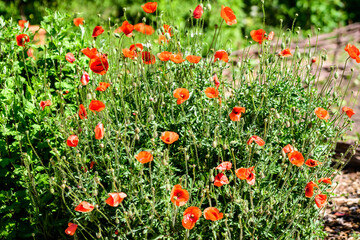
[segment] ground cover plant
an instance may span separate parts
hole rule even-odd
[[[36,45],[39,33],[29,31],[29,23],[0,19],[1,33],[1,76],[2,145],[1,150],[2,178],[7,179],[6,186],[14,192],[20,185],[28,189],[16,197],[31,206],[23,222],[30,222],[33,229],[29,230],[8,219],[17,217],[18,211],[14,211],[14,197],[2,195],[6,213],[4,237],[17,237],[12,228],[23,228],[24,237],[51,239],[55,236],[65,238],[69,235],[79,239],[107,238],[112,239],[315,239],[324,237],[320,214],[330,197],[333,186],[331,181],[345,163],[341,159],[333,164],[332,157],[336,142],[351,126],[352,100],[345,106],[341,88],[351,80],[333,68],[322,90],[314,87],[319,80],[319,70],[326,59],[326,50],[289,48],[291,42],[295,41],[300,29],[294,27],[273,32],[257,29],[251,31],[241,59],[237,62],[232,59],[229,40],[221,38],[223,28],[235,28],[238,20],[230,6],[212,9],[194,5],[189,19],[190,27],[182,28],[174,25],[158,7],[156,1],[142,4],[138,10],[147,13],[141,22],[128,22],[125,15],[120,27],[101,21],[98,26],[88,26],[83,18],[74,19],[62,13],[50,13],[40,24],[47,34],[43,44]],[[202,16],[205,10],[218,16],[212,41],[206,42]],[[344,47],[349,54],[347,61],[360,61],[358,48],[350,44]],[[247,54],[251,48],[259,48],[261,54],[257,56]],[[17,182],[10,181],[8,176],[16,176]],[[275,47],[270,47],[269,41],[277,41]]]

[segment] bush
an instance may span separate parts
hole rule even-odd
[[[95,38],[91,37],[94,26],[84,25],[74,26],[71,17],[57,12],[45,17],[40,26],[47,31],[46,44],[41,46],[26,42],[24,47],[17,46],[15,39],[22,31],[34,37],[25,27],[23,31],[11,21],[2,21],[6,34],[1,35],[1,41],[6,43],[1,59],[3,70],[1,95],[4,132],[2,134],[8,147],[1,149],[1,164],[8,172],[12,169],[9,161],[14,161],[16,171],[4,177],[9,185],[13,185],[10,178],[20,179],[18,187],[26,187],[26,200],[12,199],[31,206],[23,217],[31,224],[35,238],[50,238],[75,232],[78,238],[158,239],[214,239],[221,238],[270,239],[312,239],[325,236],[319,216],[323,205],[318,202],[316,208],[314,198],[331,197],[331,185],[316,182],[321,178],[333,178],[343,165],[341,161],[331,167],[335,143],[350,126],[351,121],[340,109],[344,101],[337,96],[339,88],[330,88],[337,79],[330,77],[320,92],[316,87],[320,67],[327,56],[310,50],[302,54],[298,48],[290,50],[291,56],[283,51],[290,46],[292,32],[279,30],[275,33],[277,45],[270,47],[270,39],[248,45],[238,63],[230,57],[230,64],[226,64],[230,49],[221,50],[228,40],[221,37],[223,29],[230,28],[220,17],[220,10],[213,8],[210,13],[219,23],[211,42],[206,43],[207,33],[202,30],[203,19],[190,19],[191,26],[177,27],[165,15],[147,14],[147,24],[152,24],[157,32],[149,36],[134,31],[134,37],[125,37],[123,32],[114,33],[115,27],[102,23],[105,32]],[[1,234],[7,238],[27,235],[6,235],[15,228],[8,218],[4,218],[7,230]],[[203,56],[198,64],[181,58],[190,55]],[[161,61],[159,54],[165,51],[171,52],[171,61]],[[227,170],[222,171],[215,168],[222,163],[231,163]],[[212,213],[214,221],[207,220],[198,212]],[[141,49],[123,50],[136,43],[142,43]],[[252,47],[260,50],[260,56],[247,54]],[[306,159],[316,159],[312,167],[303,164]],[[10,160],[3,156],[17,151],[18,155]],[[35,59],[27,56],[29,48],[33,49]],[[312,196],[310,182],[317,183]],[[160,45],[158,37],[159,32],[165,35]],[[310,186],[306,194],[310,199],[305,196],[304,186]],[[89,72],[89,84],[83,71]],[[317,63],[312,63],[312,56],[317,56]],[[189,223],[198,219],[193,229]],[[216,207],[221,213],[215,211],[208,207]],[[170,24],[170,30],[162,24]]]

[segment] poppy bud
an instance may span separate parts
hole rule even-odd
[[[104,148],[104,144],[100,144],[100,146],[99,144],[100,148]]]
[[[135,129],[136,134],[137,133],[141,132],[140,131],[140,130],[137,126]]]
[[[285,49],[286,46],[284,42],[282,42],[281,45],[281,49]]]
[[[190,159],[189,155],[186,154],[185,156],[185,160],[188,161]]]
[[[301,58],[301,53],[299,52],[297,52],[296,56],[298,57],[296,58]]]
[[[311,60],[312,63],[315,63],[317,59],[315,58],[317,57],[313,57]]]
[[[326,55],[322,55],[321,57],[325,62],[327,59],[327,55],[325,54]]]
[[[212,147],[216,148],[217,146],[217,141],[215,139],[212,144]]]
[[[171,38],[170,34],[167,32],[164,34],[167,40],[170,40]]]

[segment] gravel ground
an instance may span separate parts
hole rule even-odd
[[[327,240],[333,240],[337,239],[348,240],[360,240],[360,172],[353,169],[347,169],[342,172],[342,174],[336,177],[333,182],[335,187],[337,182],[338,184],[334,191],[335,195],[328,204],[324,215],[325,223],[324,229],[328,234]]]

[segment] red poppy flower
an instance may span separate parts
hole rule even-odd
[[[205,95],[210,98],[218,98],[219,96],[219,91],[216,89],[212,87],[208,87],[205,91]]]
[[[82,201],[75,209],[75,211],[82,212],[91,212],[94,208],[94,206],[89,203],[85,201]]]
[[[83,118],[87,119],[87,113],[85,108],[83,104],[80,104],[79,107],[79,112],[78,112],[80,119],[85,119]]]
[[[83,25],[84,23],[83,24],[84,18],[80,18],[82,17],[78,18],[74,18],[73,21],[74,25],[78,27],[79,25]]]
[[[79,140],[77,135],[72,135],[68,137],[67,141],[67,145],[70,147],[75,147],[79,144],[78,143]]]
[[[315,109],[315,113],[319,119],[322,119],[327,121],[329,119],[329,115],[328,111],[322,108],[318,107]]]
[[[157,2],[149,2],[141,6],[143,10],[147,13],[154,13],[156,11],[157,7]]]
[[[162,52],[157,54],[158,58],[162,61],[169,61],[172,54],[171,52],[164,51]]]
[[[26,42],[29,42],[30,40],[29,36],[26,34],[19,34],[21,35],[17,35],[16,38],[17,44],[18,46],[22,46],[24,47]]]
[[[172,190],[170,198],[172,203],[176,204],[176,206],[182,206],[186,204],[189,199],[189,194],[187,190],[183,189],[182,189],[181,185],[175,185]]]
[[[158,39],[158,43],[161,45],[164,43],[169,43],[169,41],[166,37],[165,35],[159,35]]]
[[[342,111],[346,113],[349,118],[350,118],[355,114],[354,110],[348,107],[344,106],[342,109]]]
[[[104,135],[104,127],[102,123],[98,123],[97,126],[96,125],[94,132],[95,130],[95,139],[99,140],[103,139]]]
[[[360,63],[360,56],[359,58],[360,53],[359,49],[354,46],[355,45],[347,44],[345,48],[345,51],[348,52],[349,56],[353,59],[355,59],[357,63]]]
[[[107,56],[108,55],[104,54],[100,57],[98,57],[90,59],[89,65],[91,70],[95,73],[99,74],[100,75],[104,75],[107,71],[109,67],[109,65],[107,60]]]
[[[93,112],[95,113],[96,112],[94,111],[99,112],[105,109],[105,107],[106,107],[104,103],[98,100],[92,100],[89,105],[89,109]]]
[[[323,194],[319,194],[315,196],[315,202],[318,208],[322,208],[327,202],[327,195]]]
[[[217,51],[216,51],[214,56],[215,58],[214,57],[214,62],[218,61],[217,60],[217,59],[221,60],[225,62],[228,62],[229,58],[228,60],[228,55],[226,51],[224,50],[219,50]]]
[[[153,161],[153,156],[150,152],[146,151],[142,151],[138,153],[135,157],[139,162],[143,164]]]
[[[187,60],[191,63],[197,64],[198,62],[199,64],[199,60],[200,61],[202,57],[201,56],[189,55],[186,57],[186,61]]]
[[[295,151],[288,153],[288,157],[291,163],[299,167],[301,167],[303,165],[304,161],[305,161],[303,156],[300,152],[296,151]]]
[[[319,183],[323,182],[328,184],[332,184],[331,178],[322,178],[318,180],[318,184]]]
[[[248,145],[250,145],[253,141],[260,146],[264,146],[265,145],[265,141],[258,136],[254,135],[255,136],[250,137],[248,141],[247,142]]]
[[[142,33],[146,35],[152,35],[154,32],[155,31],[152,26],[148,25],[146,25],[143,23],[139,23],[134,25],[134,30],[135,30]]]
[[[179,135],[177,133],[169,131],[164,131],[166,132],[162,132],[161,137],[160,137],[163,142],[167,144],[171,144],[178,140],[179,139]]]
[[[306,159],[305,165],[309,166],[310,167],[315,167],[319,165],[320,164],[321,164],[323,163],[312,159],[308,159],[307,161]]]
[[[127,37],[131,37],[132,35],[133,29],[134,31],[134,27],[133,25],[128,23],[128,21],[124,21],[121,26],[117,29],[116,28],[115,32],[123,32]]]
[[[42,109],[43,111],[46,106],[50,106],[52,104],[51,101],[52,100],[45,100],[47,101],[42,101],[40,102],[40,106]]]
[[[98,87],[95,89],[98,91],[105,91],[110,85],[110,83],[102,82],[100,82]]]
[[[137,44],[132,44],[129,49],[132,51],[136,51],[135,52],[140,50],[141,52],[143,49],[143,45],[140,43],[135,43]]]
[[[292,56],[292,55],[289,48],[282,50],[279,54],[279,56],[287,57]]]
[[[292,145],[289,144],[287,145],[282,149],[285,154],[288,153],[292,152],[293,150],[294,152],[294,149]]]
[[[195,224],[201,216],[202,212],[201,211],[198,207],[193,206],[186,209],[183,214],[182,224],[184,228],[191,230],[193,227],[194,229]]]
[[[87,48],[86,49],[82,49],[81,52],[85,55],[91,59],[99,57],[99,54],[96,48],[91,48],[93,49]]]
[[[149,52],[145,51],[143,52],[142,53],[142,59],[145,65],[146,64],[154,64],[156,62],[155,57],[154,55]]]
[[[128,196],[126,194],[122,192],[118,193],[114,192],[116,193],[108,193],[109,197],[105,202],[109,205],[113,207],[117,207],[123,200],[123,199]]]
[[[210,220],[215,221],[221,220],[223,217],[223,213],[220,213],[220,212],[217,208],[213,207],[209,207],[204,210],[204,216],[206,220]]]
[[[104,32],[104,28],[103,30],[102,26],[96,26],[93,31],[92,36],[92,37],[96,37],[100,35]]]
[[[204,10],[203,12],[203,7],[200,5],[198,5],[195,9],[193,13],[193,17],[196,19],[200,19],[203,14]]]
[[[222,4],[221,11],[221,19],[222,17],[225,21],[227,25],[232,25],[237,23],[236,16],[234,14],[233,10],[229,7],[224,7]]]
[[[177,97],[177,104],[180,104],[184,102],[189,99],[189,91],[187,89],[183,88],[180,88],[176,89],[173,93],[173,95],[176,99]]]
[[[273,40],[275,34],[272,30],[267,36],[267,38],[266,39],[270,41]]]
[[[305,196],[309,198],[311,198],[313,196],[314,192],[314,187],[319,188],[317,184],[311,181],[312,182],[307,183],[307,185],[305,187]]]
[[[249,185],[254,185],[255,183],[255,172],[254,168],[256,167],[252,166],[254,167],[246,168],[242,168],[236,169],[235,173],[238,178],[242,180],[246,180]]]
[[[84,71],[82,76],[81,79],[82,86],[83,84],[84,86],[88,84],[89,82],[89,78],[90,80],[89,74],[85,71]]]
[[[70,52],[66,54],[66,59],[69,63],[73,63],[75,60],[75,59],[74,55]]]
[[[93,161],[91,161],[90,164],[90,168],[91,170],[94,166],[95,162]]]
[[[223,173],[219,173],[216,177],[215,175],[214,185],[218,187],[221,187],[222,185],[229,184],[229,181],[227,177]]]
[[[257,29],[259,30],[252,30],[250,33],[251,36],[254,41],[260,43],[258,44],[262,44],[262,42],[266,39],[265,34],[266,34],[265,30],[261,29]]]
[[[20,27],[22,31],[23,29],[24,28],[26,23],[28,23],[28,27],[30,27],[30,25],[28,21],[26,20],[20,20],[19,19],[18,24]]]
[[[245,113],[245,108],[243,107],[234,107],[232,111],[229,115],[231,120],[234,121],[240,121],[241,115],[241,113]]]
[[[232,163],[227,161],[226,161],[224,162],[223,162],[215,168],[222,171],[229,170],[230,170],[232,166]]]
[[[67,229],[65,231],[66,234],[72,236],[74,235],[78,226],[79,225],[69,222],[68,225]]]
[[[170,60],[173,62],[179,64],[177,63],[181,63],[185,61],[186,61],[186,60],[182,58],[182,54],[180,53],[176,54],[171,54],[170,56]]]

